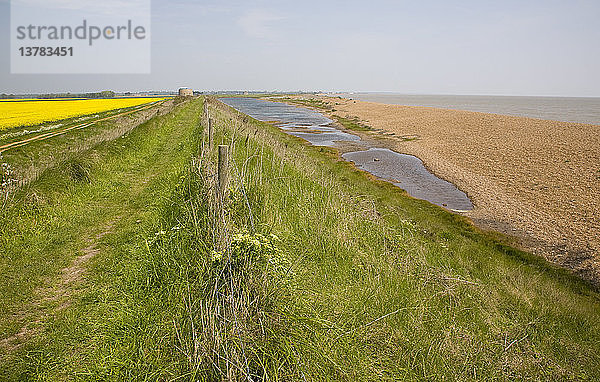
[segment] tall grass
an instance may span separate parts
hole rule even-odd
[[[599,379],[600,306],[597,292],[583,282],[533,256],[502,245],[475,229],[468,221],[422,201],[415,200],[388,183],[375,181],[343,161],[330,149],[311,147],[271,126],[246,117],[212,99],[209,111],[216,125],[215,144],[228,144],[231,153],[229,198],[220,200],[215,189],[216,150],[208,150],[204,135],[183,133],[177,142],[164,132],[191,131],[200,121],[201,102],[196,102],[168,122],[172,128],[141,129],[125,139],[127,161],[111,169],[134,172],[135,164],[145,173],[161,169],[156,180],[125,201],[127,218],[104,241],[98,260],[91,264],[89,277],[77,300],[48,324],[44,340],[32,343],[15,363],[24,376],[41,379],[182,380],[589,380]],[[97,163],[87,168],[92,182],[77,182],[79,192],[108,192],[107,187],[122,187],[107,175],[106,184],[99,187]],[[162,139],[166,168],[146,166]],[[98,149],[106,163],[122,156],[114,145]]]
[[[275,277],[274,293],[266,292],[273,300],[261,306],[254,317],[266,317],[261,323],[265,339],[249,337],[250,348],[242,348],[257,356],[241,363],[256,377],[267,379],[453,379],[464,380],[517,378],[546,379],[586,378],[596,375],[600,360],[598,356],[598,294],[585,283],[535,257],[501,245],[473,228],[465,219],[423,202],[412,199],[391,185],[373,181],[347,164],[337,160],[335,154],[327,150],[306,146],[269,125],[251,121],[214,101],[213,114],[218,128],[217,141],[229,144],[232,151],[237,184],[228,214],[234,224],[232,230],[277,236],[280,262],[289,265],[282,278]],[[237,288],[255,284],[255,279],[243,280]],[[240,366],[238,378],[248,377]],[[269,288],[258,284],[256,290]]]
[[[216,142],[230,145],[233,180],[229,201],[222,206],[214,197],[214,152],[201,151],[198,163],[186,174],[179,196],[162,216],[170,216],[161,225],[165,234],[146,249],[153,268],[140,272],[161,277],[151,290],[162,290],[161,303],[173,313],[174,346],[186,362],[166,375],[205,380],[412,380],[579,379],[598,377],[598,296],[588,285],[530,255],[503,246],[475,230],[467,221],[421,201],[411,199],[394,187],[371,179],[338,160],[330,150],[309,147],[265,124],[250,120],[213,100],[210,110],[217,127]]]

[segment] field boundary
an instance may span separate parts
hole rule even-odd
[[[159,105],[165,102],[165,100],[157,101],[147,105],[138,108],[102,118],[92,122],[87,122],[73,126],[68,127],[61,130],[42,134],[19,141],[13,142],[0,146],[0,154],[8,150],[26,145],[33,142],[48,139],[56,136],[65,134],[71,130],[82,129],[100,122],[131,114],[136,112],[145,110],[157,105]]]

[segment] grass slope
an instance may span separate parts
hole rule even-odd
[[[261,202],[255,210],[267,230],[280,236],[289,262],[295,265],[289,301],[282,303],[287,319],[283,333],[276,332],[277,342],[288,343],[287,354],[299,354],[298,372],[313,379],[392,380],[568,379],[597,379],[600,362],[597,343],[600,329],[598,295],[586,284],[530,255],[504,246],[479,232],[464,219],[422,201],[412,199],[392,185],[374,181],[324,149],[308,147],[268,125],[256,122],[253,126],[231,129],[224,141],[239,141],[234,155],[238,164],[247,163],[246,174],[260,173],[258,178],[250,176],[244,183]],[[228,112],[224,112],[221,125],[228,126]],[[272,377],[281,373],[274,367],[270,372]],[[245,144],[245,134],[256,138]]]
[[[3,279],[2,300],[7,302],[1,313],[3,334],[20,332],[16,322],[38,318],[29,340],[2,359],[3,379],[76,380],[249,380],[594,380],[600,378],[598,295],[588,285],[535,257],[504,246],[477,231],[466,220],[422,201],[414,200],[390,184],[375,181],[342,161],[329,149],[310,147],[270,125],[246,119],[225,106],[210,107],[216,125],[215,142],[230,145],[232,164],[229,197],[223,206],[213,197],[215,150],[199,152],[194,131],[202,106],[198,100],[133,131],[127,138],[104,144],[34,183],[14,210],[4,217],[15,226],[2,233],[2,248],[8,245],[0,274]],[[79,281],[60,287],[61,270],[73,263],[74,250],[98,249]],[[48,284],[69,292],[40,304],[39,291],[48,291]],[[14,313],[32,301],[22,320],[14,320]]]
[[[44,173],[42,177],[24,190],[13,204],[2,211],[0,241],[3,255],[0,261],[0,294],[2,301],[0,312],[1,339],[12,338],[2,343],[2,379],[44,379],[55,371],[60,375],[70,368],[73,360],[67,354],[95,334],[91,321],[105,319],[95,308],[99,304],[108,310],[111,292],[103,279],[117,277],[111,268],[140,228],[155,221],[158,207],[169,197],[182,169],[196,150],[193,139],[198,129],[198,104],[187,104],[164,116],[155,118],[114,141],[101,144]],[[91,253],[95,255],[84,264],[80,259]]]

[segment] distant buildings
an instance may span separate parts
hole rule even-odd
[[[178,95],[183,97],[187,96],[193,96],[193,90],[188,88],[180,88],[179,91]]]

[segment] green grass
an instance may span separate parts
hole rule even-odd
[[[224,380],[305,380],[597,380],[600,376],[600,305],[597,293],[589,285],[529,254],[511,248],[478,231],[466,219],[411,197],[388,183],[375,181],[343,161],[330,149],[311,147],[267,124],[254,121],[243,123],[239,114],[225,107],[210,110],[216,126],[215,143],[230,144],[232,166],[229,198],[223,207],[213,197],[215,151],[199,153],[197,123],[203,105],[198,100],[135,129],[128,137],[100,145],[38,179],[2,218],[13,225],[2,233],[2,248],[10,255],[2,258],[2,334],[18,332],[21,322],[38,317],[35,334],[1,360],[1,380]],[[60,273],[91,240],[99,250],[79,282],[68,287],[68,296],[40,304],[35,290],[55,290]],[[32,303],[21,321],[13,313]]]
[[[371,131],[372,129],[367,125],[360,121],[357,117],[351,118],[346,118],[338,116],[333,117],[343,126],[347,129],[357,131]]]
[[[276,97],[277,102],[278,101],[295,104],[301,106],[309,107],[317,109],[324,111],[333,111],[333,109],[328,103],[314,98],[308,99],[304,99],[284,97]]]
[[[288,320],[272,342],[285,341],[287,354],[297,354],[307,368],[299,370],[315,379],[439,379],[462,380],[520,378],[543,379],[596,378],[599,368],[598,346],[599,324],[598,295],[583,282],[533,256],[502,245],[473,228],[466,220],[427,203],[409,198],[400,190],[384,182],[375,182],[321,148],[309,147],[267,125],[256,123],[260,135],[254,146],[246,147],[240,143],[236,153],[237,163],[243,163],[249,153],[261,152],[262,161],[251,160],[249,173],[261,173],[260,183],[250,176],[244,183],[262,198],[262,204],[255,209],[268,232],[273,232],[281,238],[290,263],[295,264],[292,286],[287,293],[293,302],[282,303]],[[254,130],[250,126],[246,132],[237,132],[239,142]]]
[[[0,297],[2,301],[0,312],[0,331],[4,339],[26,328],[34,333],[24,347],[18,347],[20,340],[12,341],[9,347],[16,350],[5,353],[1,370],[8,375],[0,379],[37,378],[51,372],[36,363],[41,362],[38,358],[50,354],[68,366],[70,358],[65,354],[81,341],[81,331],[91,329],[85,325],[97,302],[109,297],[107,286],[96,279],[113,277],[110,268],[95,274],[93,270],[105,260],[110,264],[117,261],[124,245],[129,245],[131,238],[141,227],[155,222],[157,210],[172,193],[172,188],[179,180],[180,173],[196,150],[193,139],[198,125],[197,105],[185,105],[174,112],[146,123],[121,138],[102,144],[43,173],[40,179],[24,189],[12,204],[2,211],[1,219],[3,228],[0,238],[0,245],[4,254],[0,260]],[[84,249],[95,244],[102,254],[85,265],[91,267],[89,274],[64,286],[62,270],[70,266],[76,256],[82,256]],[[109,243],[116,239],[115,247]]]

